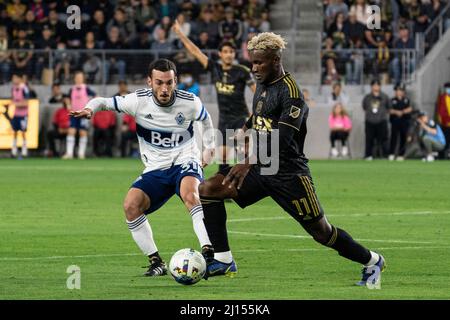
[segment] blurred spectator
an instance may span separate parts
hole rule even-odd
[[[79,136],[78,151],[78,159],[85,159],[85,154],[87,145],[88,137],[89,120],[80,118],[76,118],[70,117],[70,125],[67,136],[66,143],[66,152],[62,159],[72,159],[74,154],[75,144],[75,137],[78,131]],[[96,96],[96,93],[89,88],[85,83],[84,75],[82,71],[77,71],[74,75],[74,83],[69,92],[69,96],[71,100],[71,110],[78,111],[84,108],[90,99]]]
[[[12,43],[12,48],[15,49],[12,53],[13,64],[14,72],[22,74],[26,74],[29,77],[32,73],[32,62],[33,54],[32,49],[34,49],[34,46],[32,42],[26,39],[26,30],[23,28],[19,28],[18,33],[18,39]]]
[[[7,12],[12,21],[16,23],[21,23],[24,18],[27,7],[25,4],[21,3],[21,0],[14,0],[7,4]]]
[[[104,82],[109,83],[111,69],[115,70],[118,74],[119,80],[124,80],[125,78],[126,67],[126,63],[123,58],[123,54],[115,53],[110,54],[106,58],[104,62]],[[120,40],[120,32],[118,27],[112,26],[109,31],[108,36],[104,49],[111,49],[118,50],[127,48],[125,44]]]
[[[152,35],[154,40],[156,40],[159,36],[158,34],[160,29],[163,29],[166,33],[166,38],[171,42],[177,38],[175,36],[171,34],[171,31],[172,21],[169,16],[166,16],[161,19],[161,21],[155,27]]]
[[[66,41],[65,31],[66,27],[63,22],[59,21],[57,11],[55,10],[50,10],[49,13],[49,17],[47,25],[48,25],[52,32],[52,34],[57,42],[62,41]]]
[[[37,40],[40,35],[41,30],[40,29],[40,25],[36,22],[34,13],[30,10],[27,10],[25,16],[25,21],[20,25],[26,32],[26,37],[29,41],[34,42]]]
[[[412,55],[405,52],[395,52],[394,57],[391,63],[391,68],[394,82],[398,83],[402,81],[402,73],[408,70],[411,74],[415,68],[415,62]],[[409,35],[409,28],[405,25],[401,25],[399,31],[399,38],[396,40],[394,42],[393,48],[401,50],[402,49],[415,49],[415,43],[413,39]],[[407,70],[404,70],[405,65]],[[407,66],[408,62],[410,66]]]
[[[347,42],[346,35],[344,31],[345,21],[345,17],[343,13],[339,12],[340,13],[337,13],[335,17],[335,21],[331,24],[328,30],[328,37],[332,38],[333,40],[333,48],[340,49],[346,48],[347,46]]]
[[[332,23],[336,21],[336,18],[339,13],[343,14],[343,18],[346,19],[348,15],[348,5],[342,0],[331,0],[327,7],[326,8],[325,12],[326,26],[328,28],[330,27]]]
[[[42,71],[45,67],[49,68],[49,60],[50,50],[56,49],[56,40],[52,37],[52,33],[50,29],[47,25],[44,25],[42,29],[42,34],[40,39],[36,43],[36,49],[45,50],[45,53],[36,53],[35,72],[35,77],[40,80],[41,78]]]
[[[199,84],[194,78],[192,74],[188,72],[183,72],[185,73],[180,74],[179,80],[180,82],[178,86],[178,89],[187,91],[192,93],[196,95],[196,96],[200,96],[200,88]]]
[[[364,54],[358,50],[363,49],[363,44],[361,40],[357,39],[356,42],[351,42],[351,47],[354,49],[347,58],[345,63],[346,73],[346,84],[362,84],[362,78],[364,67]]]
[[[391,101],[391,109],[389,110],[390,116],[391,129],[390,150],[389,160],[392,161],[396,158],[396,160],[400,161],[404,160],[405,149],[406,145],[406,140],[409,128],[410,120],[411,119],[410,115],[413,110],[411,106],[410,100],[406,97],[405,92],[405,87],[402,85],[396,85],[395,90],[395,97]],[[397,151],[397,145],[398,143],[398,153]]]
[[[208,32],[204,31],[202,32],[201,32],[198,38],[198,41],[196,41],[196,45],[202,50],[209,50],[214,49],[216,48],[216,44],[215,41],[211,40],[209,35]]]
[[[328,120],[330,131],[331,155],[334,159],[340,155],[344,157],[348,156],[348,148],[347,143],[352,124],[347,112],[344,108],[341,102],[337,102],[333,107],[331,114],[329,116]],[[341,150],[338,150],[336,143],[339,140],[341,143]]]
[[[195,32],[198,36],[203,33],[207,33],[212,46],[216,47],[219,42],[219,34],[218,23],[213,20],[212,9],[207,8],[202,11],[198,20],[195,25]]]
[[[47,135],[48,143],[48,149],[46,153],[48,157],[60,157],[63,153],[63,145],[66,140],[69,128],[70,122],[69,110],[70,108],[70,97],[64,95],[62,101],[58,101],[63,105],[53,113],[52,122],[52,130],[48,131]],[[60,141],[59,142],[59,148],[56,147],[56,140]]]
[[[194,21],[198,17],[200,10],[199,6],[193,1],[187,0],[183,0],[181,4],[179,6],[179,12],[181,12],[185,15],[186,19],[190,21]]]
[[[446,146],[444,150],[440,154],[440,158],[448,158],[448,153],[450,150],[450,81],[444,85],[444,92],[440,94],[438,98],[437,111],[437,117],[440,124],[444,133],[446,141]]]
[[[135,13],[135,18],[138,24],[138,28],[145,28],[150,33],[152,33],[157,21],[158,17],[156,12],[152,5],[150,4],[151,0],[141,0],[139,6],[137,6]]]
[[[63,100],[64,96],[61,90],[60,84],[58,83],[54,83],[52,86],[52,91],[51,96],[48,102],[52,104],[61,103],[63,103]],[[70,104],[70,100],[69,99],[68,104]]]
[[[242,42],[241,47],[241,54],[245,64],[250,68],[251,68],[251,66],[249,54],[248,49],[248,43],[253,37],[259,33],[259,30],[256,29],[252,27],[251,26],[248,30],[245,40],[245,41]]]
[[[219,36],[221,39],[221,41],[232,41],[238,48],[241,44],[243,33],[243,25],[240,20],[235,18],[234,11],[232,7],[227,7],[225,10],[225,19],[219,23]]]
[[[361,42],[362,44],[365,40],[364,35],[365,29],[365,25],[361,23],[357,20],[356,14],[355,12],[351,12],[350,11],[348,20],[344,22],[344,24],[343,31],[349,44],[349,47],[355,47],[357,42]]]
[[[388,120],[390,105],[390,100],[388,96],[381,91],[381,85],[379,80],[372,80],[371,85],[371,92],[364,97],[362,104],[363,109],[365,112],[365,132],[366,136],[365,155],[365,160],[372,160],[373,156],[374,146],[378,145],[381,149],[381,157],[387,156],[388,152]]]
[[[112,147],[114,139],[114,135],[116,123],[116,114],[112,111],[100,111],[96,112],[92,120],[94,129],[93,142],[93,149],[95,156],[99,157],[104,156],[112,157]]]
[[[130,44],[134,38],[136,33],[136,27],[133,21],[127,17],[125,10],[119,7],[115,10],[113,19],[108,22],[106,27],[109,35],[111,30],[114,27],[118,28],[121,41],[125,44]]]
[[[188,37],[190,37],[191,29],[191,24],[187,21],[186,20],[184,14],[181,13],[177,15],[177,18],[176,18],[180,26],[182,32]],[[173,40],[175,45],[180,48],[182,47],[182,42],[181,44],[175,36],[176,35],[171,34]],[[169,33],[170,35],[171,31],[169,28]]]
[[[269,19],[269,14],[268,10],[264,10],[261,15],[260,24],[259,22],[258,30],[261,32],[269,32],[271,29],[271,25]]]
[[[368,5],[365,0],[356,0],[354,4],[350,7],[350,12],[351,14],[355,14],[356,16],[357,21],[364,25],[366,25],[368,20],[370,16],[370,10],[368,10]]]
[[[249,0],[247,5],[246,5],[241,13],[241,18],[243,21],[247,29],[250,26],[258,27],[262,18],[262,14],[264,10],[264,6],[262,6],[259,2],[259,0]]]
[[[328,97],[328,101],[327,102],[330,107],[334,107],[338,102],[345,106],[346,105],[348,105],[349,99],[349,98],[346,93],[342,90],[342,85],[338,82],[333,84],[332,89],[331,95]]]
[[[138,54],[136,59],[132,59],[129,64],[129,70],[130,76],[133,80],[137,81],[143,78],[147,71],[142,66],[148,65],[154,59],[153,55],[146,53],[142,54]],[[151,47],[150,36],[148,29],[142,26],[138,33],[138,37],[134,41],[131,48],[138,50],[144,50],[148,51]]]
[[[70,83],[70,74],[71,64],[74,59],[72,54],[67,50],[64,42],[61,41],[57,43],[57,49],[54,56],[55,70],[55,79],[60,82],[65,83]],[[63,73],[63,79],[62,77],[61,70]]]
[[[42,0],[33,0],[33,2],[30,6],[30,10],[33,12],[37,23],[38,23],[42,24],[47,22],[48,20],[48,8],[46,3],[45,2],[44,4]]]
[[[152,44],[151,49],[154,50],[160,51],[160,58],[165,57],[169,57],[171,54],[171,52],[174,48],[172,42],[167,39],[167,32],[164,28],[160,28],[157,30],[157,34],[155,40]]]
[[[440,152],[444,149],[446,144],[446,140],[443,132],[440,126],[432,120],[430,120],[426,113],[422,112],[418,115],[417,121],[419,125],[418,131],[419,143],[416,148],[410,148],[405,155],[408,158],[416,156],[420,156],[423,157],[423,161],[431,162],[435,160],[433,153],[436,152]]]
[[[302,93],[304,98],[305,103],[309,106],[307,107],[314,108],[316,105],[316,101],[312,98],[310,93],[308,89],[304,88],[306,89],[302,89]]]
[[[389,23],[381,19],[381,28],[377,28],[371,29],[367,28],[365,32],[366,41],[368,48],[373,49],[377,49],[376,52],[371,51],[368,55],[372,63],[372,72],[375,77],[380,77],[383,83],[387,82],[387,76],[389,72],[389,65],[391,57],[391,53],[389,48],[393,47],[391,46],[392,37],[392,31]]]
[[[171,18],[171,20],[175,19],[178,10],[177,9],[176,3],[173,2],[168,0],[158,0],[160,1],[156,3],[156,7],[155,9],[157,13],[157,16],[162,18],[167,16]]]
[[[99,10],[103,12],[105,17],[112,17],[114,13],[114,6],[110,0],[96,0],[95,3],[95,10]]]
[[[0,28],[0,74],[1,72],[0,84],[7,83],[10,79],[11,65],[10,54],[8,50],[9,48],[9,42],[8,35],[6,27],[2,26]]]
[[[324,84],[330,84],[341,79],[337,71],[336,65],[338,61],[338,56],[333,47],[333,41],[331,38],[327,37],[325,41],[325,48],[321,51],[322,59],[322,65],[325,70],[324,77]]]
[[[122,119],[121,134],[121,157],[131,157],[137,151],[134,147],[137,141],[136,130],[136,124],[135,119],[131,115],[125,114]]]
[[[26,84],[22,75],[16,72],[14,72],[12,76],[11,101],[15,105],[14,112],[14,116],[10,121],[11,127],[13,131],[13,135],[11,153],[14,158],[18,155],[17,141],[18,131],[21,131],[22,141],[21,155],[24,157],[28,156],[27,141],[26,133],[27,129],[28,108],[29,106],[28,99],[30,99],[29,90]],[[6,116],[8,109],[6,109]]]
[[[97,44],[98,49],[99,48],[103,48],[106,41],[107,40],[106,25],[104,13],[100,10],[96,10],[93,15],[93,19],[91,19],[89,30],[94,33],[94,38]]]
[[[429,25],[433,14],[432,10],[432,6],[430,2],[430,0],[421,0],[421,4],[418,4],[419,10],[419,12],[417,16],[415,16],[414,21],[414,32],[416,33],[420,33],[425,32]],[[418,1],[416,1],[412,0],[413,3]]]
[[[90,31],[86,33],[85,41],[83,48],[84,50],[82,56],[82,69],[86,76],[87,83],[100,83],[101,79],[101,74],[102,62],[99,56],[96,55],[89,50],[99,49],[97,45],[97,40],[96,42],[94,32]]]

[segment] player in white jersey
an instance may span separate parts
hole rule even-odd
[[[198,97],[185,91],[176,90],[176,68],[172,61],[161,59],[153,62],[149,68],[148,84],[150,88],[138,90],[128,95],[109,98],[95,98],[89,101],[83,110],[70,112],[76,118],[90,118],[98,110],[111,110],[128,114],[135,117],[141,156],[145,169],[142,175],[135,180],[124,201],[124,209],[128,226],[135,241],[144,254],[149,257],[150,265],[145,275],[150,276],[158,276],[167,274],[166,265],[160,256],[154,241],[152,231],[146,215],[158,209],[175,193],[180,197],[192,216],[194,230],[202,248],[202,253],[207,261],[211,261],[215,255],[204,224],[204,217],[197,186],[204,180],[202,166],[209,161],[214,149],[214,138],[211,118]],[[202,163],[200,152],[193,136],[193,121],[201,121],[204,133],[203,138],[204,149]]]

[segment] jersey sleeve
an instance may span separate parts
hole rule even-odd
[[[135,117],[137,111],[138,105],[138,99],[136,93],[131,93],[124,96],[115,96],[111,98],[107,98],[99,97],[93,99],[89,101],[86,107],[87,108],[91,109],[94,113],[98,111],[107,110],[125,113]]]
[[[202,121],[210,117],[209,114],[198,96],[194,96],[194,108],[193,121]]]
[[[304,116],[307,111],[308,107],[304,100],[303,96],[300,92],[296,86],[292,86],[288,85],[288,86],[280,98],[282,104],[282,108],[281,113],[279,120],[279,127],[283,126],[287,126],[292,128],[298,131],[300,130],[300,126],[303,120]]]

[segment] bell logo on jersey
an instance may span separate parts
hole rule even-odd
[[[171,148],[179,146],[183,141],[184,139],[183,134],[175,133],[163,133],[155,131],[151,131],[151,144],[157,147],[167,148]]]

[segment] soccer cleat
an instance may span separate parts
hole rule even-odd
[[[163,276],[167,274],[167,269],[166,265],[162,260],[157,257],[154,257],[150,262],[150,266],[148,267],[148,271],[143,274],[146,276]]]
[[[213,262],[214,258],[214,248],[210,245],[206,245],[202,247],[202,256],[203,256],[205,260],[207,265]]]
[[[65,153],[62,157],[63,160],[68,160],[73,159],[73,156],[66,153],[66,155]]]
[[[356,285],[361,286],[365,286],[368,284],[374,286],[378,285],[380,283],[381,279],[381,272],[385,271],[386,265],[385,260],[383,256],[379,255],[379,259],[377,263],[374,264],[376,265],[365,267],[362,270],[362,278],[358,283],[357,281]],[[379,270],[374,270],[374,268],[379,268]]]
[[[233,259],[231,263],[224,263],[214,259],[211,263],[207,265],[207,270],[205,276],[205,280],[209,277],[224,275],[230,277],[234,277],[237,273],[237,266],[234,260]]]

